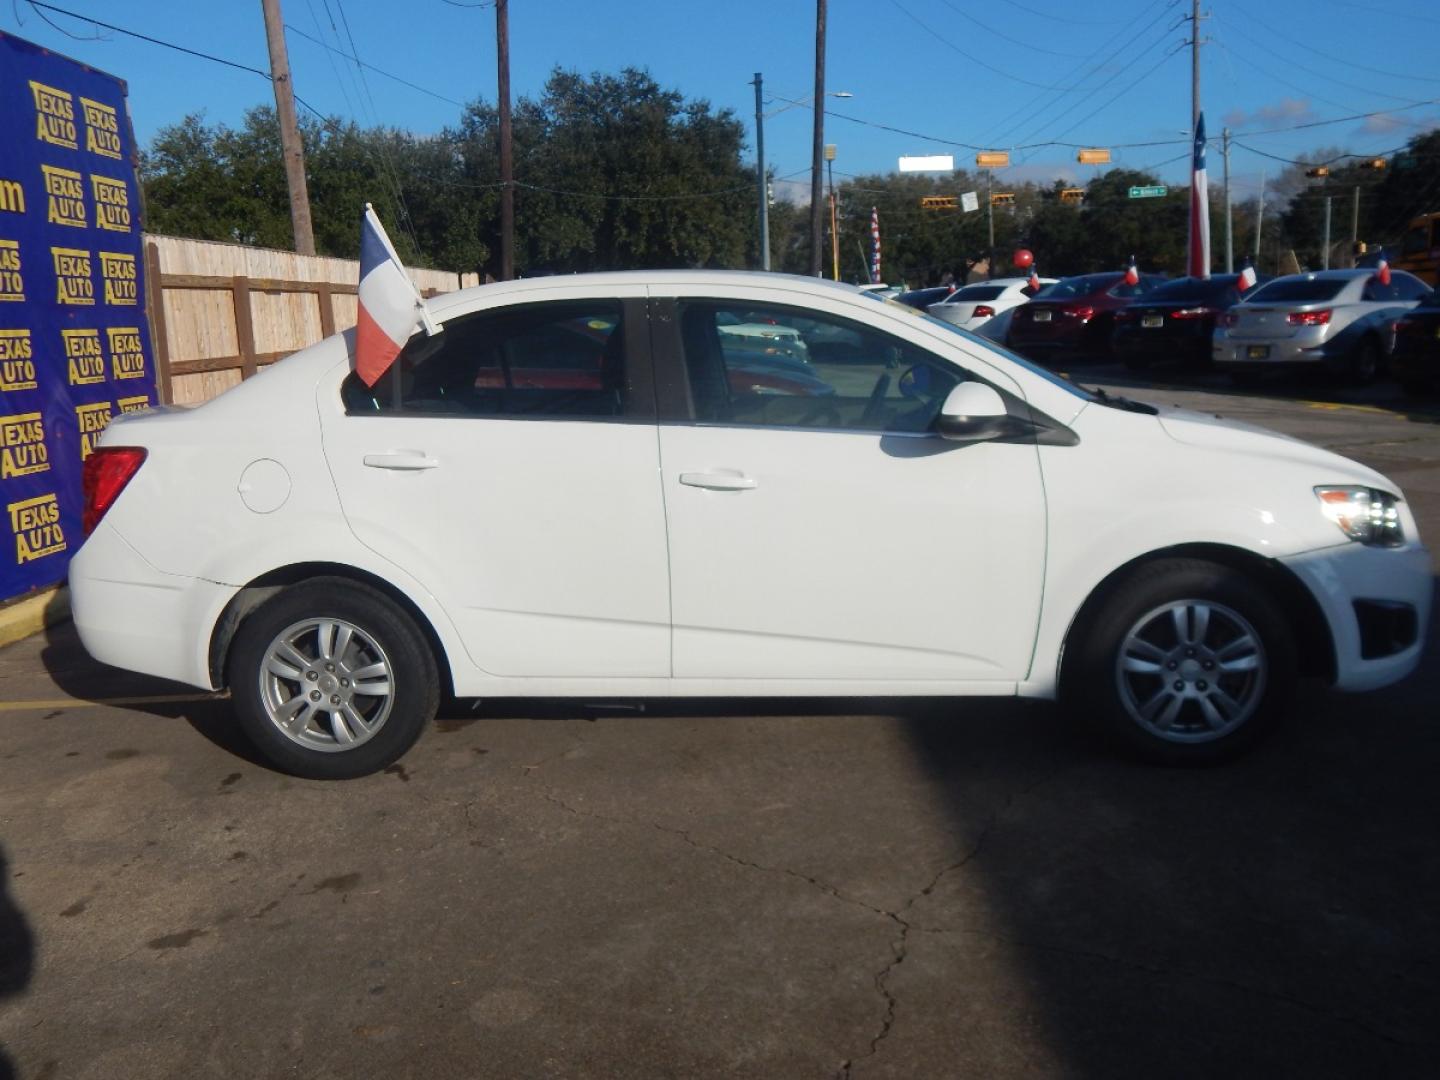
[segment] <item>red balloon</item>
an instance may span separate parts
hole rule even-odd
[[[1032,252],[1027,249],[1018,249],[1014,252],[1013,259],[1013,263],[1015,267],[1022,269],[1030,267],[1034,260]]]

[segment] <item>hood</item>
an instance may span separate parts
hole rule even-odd
[[[1399,487],[1380,473],[1356,461],[1296,438],[1260,426],[1227,419],[1218,415],[1171,407],[1161,407],[1157,419],[1161,427],[1169,437],[1180,443],[1245,456],[1261,456],[1271,461],[1288,461],[1316,472],[1314,483],[1351,483],[1372,486],[1399,494]]]

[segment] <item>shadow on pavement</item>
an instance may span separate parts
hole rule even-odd
[[[0,1000],[23,995],[32,980],[35,952],[34,936],[22,912],[10,895],[8,865],[3,849],[0,847]],[[0,1044],[0,1080],[10,1080],[17,1075],[14,1064]]]
[[[1245,759],[1213,770],[1166,770],[1126,763],[1052,729],[1048,717],[1002,729],[919,715],[908,722],[916,756],[971,844],[962,872],[941,877],[908,916],[924,949],[945,951],[944,972],[975,970],[998,954],[1008,960],[1031,1013],[1034,1041],[1073,1076],[1240,1075],[1421,1075],[1432,1066],[1440,1046],[1433,1020],[1440,1012],[1440,925],[1433,912],[1440,885],[1434,776],[1440,771],[1440,728],[1434,723],[1440,684],[1435,618],[1426,658],[1416,676],[1383,692],[1355,697],[1304,686],[1284,730]],[[908,1007],[937,1010],[951,1025],[970,1025],[957,1039],[975,1046],[1015,1036],[1014,1018],[985,1011],[961,989],[942,987]],[[893,971],[898,1019],[906,1015],[904,968]]]

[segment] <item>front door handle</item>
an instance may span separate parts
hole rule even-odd
[[[737,472],[692,472],[679,474],[679,482],[683,485],[721,491],[735,491],[756,489],[758,483],[756,479]]]
[[[416,471],[436,468],[439,464],[438,460],[428,457],[422,450],[401,450],[385,453],[365,454],[362,462],[366,467],[403,471]]]

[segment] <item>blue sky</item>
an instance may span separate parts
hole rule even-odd
[[[944,141],[1017,149],[997,179],[1086,179],[1092,168],[1075,165],[1073,147],[1033,145],[1052,141],[1114,147],[1115,164],[1154,168],[1171,183],[1186,181],[1189,114],[1188,0],[1095,0],[1074,4],[1001,0],[830,0],[827,88],[855,96],[830,102],[825,141],[837,144],[836,175],[892,171],[900,154],[955,153],[957,165],[972,164],[974,151]],[[1227,123],[1236,131],[1231,178],[1239,198],[1255,192],[1262,168],[1273,174],[1284,165],[1256,151],[1289,158],[1322,145],[1380,154],[1440,120],[1440,70],[1433,65],[1440,9],[1412,0],[1208,0],[1202,30],[1202,100],[1212,138]],[[765,76],[767,160],[776,173],[803,181],[809,162],[810,110],[785,104],[812,92],[815,3],[804,0],[510,0],[512,94],[536,95],[553,67],[610,72],[625,66],[646,67],[661,84],[736,112],[745,121],[753,155],[754,72]],[[485,0],[282,0],[297,94],[324,113],[430,133],[457,119],[456,101],[495,96],[495,8]],[[246,107],[274,101],[263,79],[77,22],[17,0],[0,6],[0,27],[127,79],[138,139],[192,112],[235,124]],[[269,67],[259,0],[55,0],[57,6],[256,68]],[[423,93],[371,71],[360,86],[353,65],[301,34],[349,51],[346,22],[361,60],[432,91]],[[1374,111],[1383,115],[1290,131],[1276,130]],[[1212,181],[1220,177],[1218,146],[1208,162]]]

